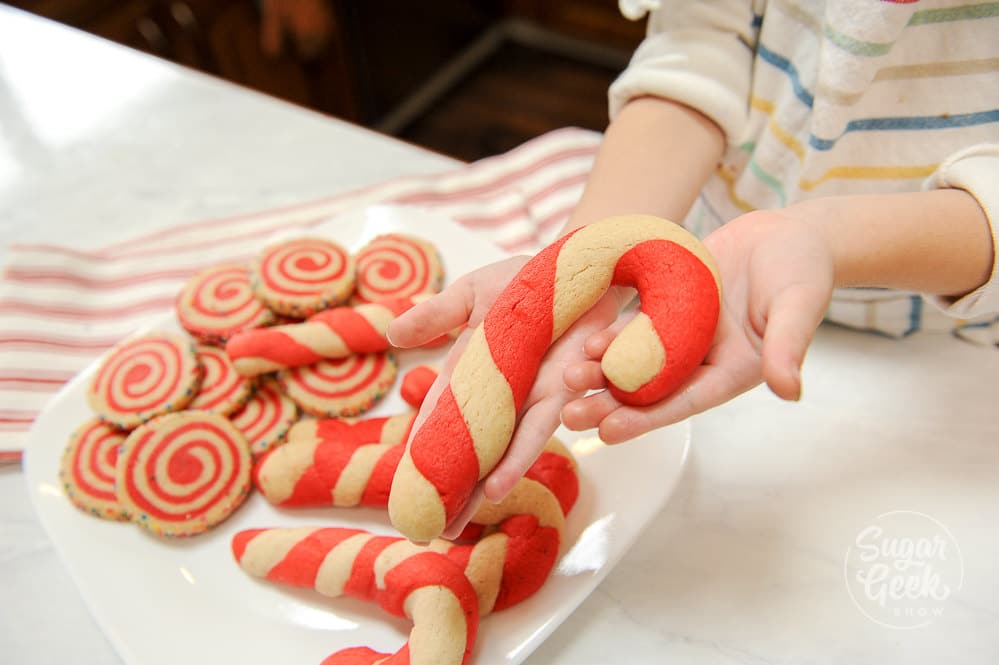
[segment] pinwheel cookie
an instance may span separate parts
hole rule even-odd
[[[321,417],[345,417],[356,416],[369,409],[388,392],[396,377],[397,365],[395,357],[389,351],[349,356],[341,359],[322,361],[309,366],[292,368],[278,373],[278,379],[284,391],[304,412]]]
[[[250,488],[252,460],[248,444],[242,434],[223,416],[201,411],[185,411],[156,418],[133,431],[122,445],[116,469],[115,489],[118,500],[134,522],[158,535],[165,536],[190,536],[203,532],[227,518],[245,499]]]
[[[87,391],[87,400],[93,411],[103,420],[123,429],[131,429],[157,415],[183,409],[195,397],[202,380],[202,367],[197,357],[194,346],[189,340],[177,335],[165,333],[155,333],[127,340],[113,349],[98,368]]]
[[[205,410],[225,415],[238,411],[251,397],[255,387],[255,379],[249,379],[237,373],[225,351],[216,347],[203,345],[195,348],[198,358],[203,368],[203,378],[198,392],[188,405],[189,409]]]
[[[444,274],[443,264],[437,250],[431,243],[413,236],[395,233],[378,236],[356,253],[356,291],[351,302],[358,304],[390,297],[402,297],[439,292],[442,286]]]
[[[230,420],[243,434],[249,443],[252,454],[256,456],[283,442],[292,426],[298,419],[299,414],[297,406],[290,398],[284,395],[278,382],[272,377],[263,377],[254,394],[242,408],[230,415]]]
[[[117,498],[114,486],[119,448],[129,433],[110,426],[97,418],[92,418],[73,432],[65,448],[60,469],[60,480],[68,497],[74,505],[84,511],[101,518],[115,520],[128,520],[127,512]]]
[[[320,238],[302,237],[279,242],[266,247],[253,262],[250,269],[250,281],[255,294],[275,312],[296,318],[303,318],[347,300],[353,290],[355,277],[355,265],[353,257],[337,243]]]
[[[232,335],[240,331],[268,325],[274,321],[274,313],[255,296],[251,288],[247,267],[241,264],[227,264],[209,268],[198,273],[185,284],[176,301],[177,318],[182,327],[205,344],[222,344]]]

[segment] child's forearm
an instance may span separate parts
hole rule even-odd
[[[972,291],[987,281],[992,271],[994,244],[984,211],[970,194],[957,188],[898,194],[833,197],[799,203],[794,206],[803,219],[816,225],[828,243],[833,256],[836,287],[867,286],[903,289],[945,296],[960,296]]]
[[[716,124],[695,110],[666,100],[648,97],[634,100],[626,105],[608,128],[581,200],[564,228],[563,233],[611,215],[638,213],[652,214],[679,222],[683,220],[704,184],[717,166],[725,147],[725,138]]]

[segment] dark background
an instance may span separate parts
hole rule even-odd
[[[569,125],[601,130],[607,125],[606,90],[641,39],[645,26],[621,18],[615,0],[315,0],[14,0],[11,4],[120,43],[328,114],[378,130],[461,159],[471,160],[501,152],[552,129]],[[325,19],[322,39],[302,45],[293,30],[286,31],[276,50],[262,47],[261,25],[274,3],[283,3],[285,12],[300,12],[307,31],[317,24],[303,8],[318,6]]]

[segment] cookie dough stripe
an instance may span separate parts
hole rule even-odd
[[[98,441],[89,441],[85,446],[81,446],[76,456],[77,462],[74,466],[74,479],[81,490],[94,497],[106,500],[116,500],[114,489],[114,465],[107,462],[106,458],[109,453],[109,448],[114,451],[120,443],[121,439],[110,435],[105,435]]]
[[[81,436],[74,452],[72,466],[74,479],[78,487],[88,495],[104,500],[115,501],[114,483],[115,465],[118,447],[125,438],[122,434],[113,431],[102,423],[95,423]]]
[[[426,365],[420,365],[412,368],[403,376],[400,387],[400,394],[405,402],[414,408],[419,409],[426,396],[439,373],[436,368]]]
[[[267,288],[285,296],[306,296],[315,295],[327,283],[342,278],[349,263],[348,257],[340,248],[328,243],[318,244],[314,240],[307,243],[288,243],[275,248],[263,257],[260,270],[260,277]],[[312,263],[300,268],[298,262]]]
[[[97,381],[97,389],[110,407],[117,412],[142,412],[153,408],[176,391],[180,381],[183,364],[182,351],[171,341],[151,339],[123,347],[102,369]]]
[[[222,351],[213,347],[200,347],[198,351],[198,357],[204,369],[204,378],[199,392],[187,407],[193,409],[214,410],[232,398],[241,389],[250,390],[244,383],[244,379],[236,373]]]
[[[492,469],[505,450],[518,415],[536,375],[540,361],[552,341],[552,291],[555,257],[565,238],[539,253],[540,260],[531,263],[535,272],[528,275],[519,274],[496,301],[480,327],[472,334],[469,343],[454,369],[449,384],[422,425],[413,435],[393,482],[389,505],[390,518],[394,526],[415,541],[426,542],[438,536],[467,502],[475,483]],[[486,400],[476,400],[476,393],[488,396]]]
[[[298,434],[284,445],[265,454],[255,467],[255,481],[258,488],[268,501],[277,505],[296,506],[385,506],[394,473],[404,448],[401,444],[414,416],[407,414],[390,418],[371,419],[353,424],[341,424],[338,436],[330,438],[308,437]],[[391,431],[385,432],[387,425],[392,425]],[[375,427],[367,427],[370,421]],[[378,443],[379,436],[384,443]]]
[[[483,328],[479,327],[473,334],[466,349],[459,360],[451,376],[450,387],[469,433],[478,462],[477,480],[494,467],[504,450],[502,443],[509,440],[513,432],[519,405],[515,404],[513,393],[502,371],[494,362]]]
[[[138,441],[134,450],[130,451],[126,459],[126,490],[130,498],[142,511],[159,520],[188,520],[210,508],[230,491],[241,476],[238,466],[240,458],[236,443],[227,434],[213,425],[201,422],[182,425],[165,433],[149,432]],[[174,455],[194,456],[202,463],[198,478],[174,479],[172,464]],[[204,442],[204,436],[212,436],[213,440],[222,444],[220,448]]]
[[[338,334],[322,323],[301,323],[247,331],[235,335],[226,343],[226,350],[232,360],[237,372],[244,376],[253,376],[281,369],[312,364],[324,359],[345,357],[351,354],[350,349]]]
[[[691,234],[675,224],[664,224],[662,220],[638,215],[625,218],[614,224],[595,224],[583,227],[568,237],[558,254],[554,293],[553,339],[558,337],[609,288],[618,259],[628,251],[640,243],[655,239],[660,239],[678,244],[696,257],[708,267],[720,291],[721,281],[713,260],[703,246]]]
[[[378,302],[352,307],[338,307],[316,314],[306,322],[244,332],[233,337],[225,348],[240,374],[251,376],[279,369],[309,365],[324,359],[337,359],[353,355],[388,350],[390,346],[385,334],[390,322],[413,305],[413,298],[390,298]]]
[[[332,491],[333,505],[341,507],[353,507],[361,504],[363,495],[368,487],[368,482],[375,468],[385,453],[395,446],[378,444],[370,444],[357,447],[340,473]]]
[[[277,530],[258,529],[240,532],[233,539],[233,550],[237,560],[244,571],[256,577],[267,578],[270,571],[284,560],[292,549],[301,542],[306,542],[309,536],[319,530],[315,528],[288,528]]]
[[[292,401],[281,394],[272,381],[268,380],[261,384],[254,395],[240,411],[233,415],[231,419],[234,425],[244,434],[251,444],[255,444],[265,437],[271,435],[285,423],[290,427],[296,415],[296,409]]]
[[[332,399],[356,394],[379,381],[381,373],[389,359],[385,354],[367,354],[363,356],[354,356],[337,365],[334,361],[327,361],[310,366],[303,371],[298,368],[287,370],[286,379],[302,390],[316,397]]]
[[[422,292],[429,286],[431,269],[425,250],[408,243],[381,244],[364,254],[359,263],[358,275],[360,283],[365,289],[380,295],[403,292],[409,294]]]
[[[245,267],[240,266],[221,270],[205,277],[193,285],[190,291],[182,294],[181,302],[191,308],[184,312],[186,320],[195,325],[205,325],[215,327],[237,327],[247,324],[259,316],[264,308],[263,304],[255,297],[250,286],[248,274]]]
[[[264,454],[255,465],[254,470],[255,485],[268,501],[276,505],[286,504],[296,492],[296,488],[302,479],[309,475],[308,482],[317,473],[314,469],[315,451],[321,442],[316,439],[300,439],[290,440],[284,445],[273,449]]]

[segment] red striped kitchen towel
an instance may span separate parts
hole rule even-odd
[[[533,252],[551,240],[577,202],[600,140],[598,133],[569,128],[545,134],[507,153],[476,162],[449,173],[399,179],[330,198],[274,210],[183,224],[88,252],[55,245],[11,245],[0,290],[0,451],[18,450],[24,445],[30,425],[51,396],[71,377],[123,337],[158,320],[169,310],[183,281],[200,269],[220,262],[246,260],[258,250],[262,241],[277,230],[307,228],[353,208],[387,202],[421,206],[444,214],[487,237],[510,252]]]

